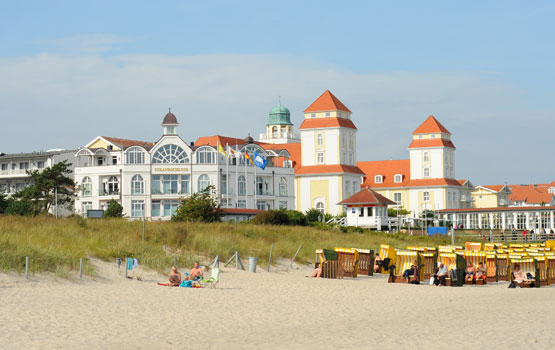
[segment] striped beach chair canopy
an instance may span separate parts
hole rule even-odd
[[[511,258],[512,269],[513,268],[514,270],[515,263],[519,265],[521,270],[525,273],[529,273],[533,276],[535,277],[536,275],[536,259],[534,258],[519,258],[521,259],[515,258]]]
[[[418,264],[419,256],[419,251],[397,250],[396,253],[396,275],[401,276],[405,270],[409,269],[415,260]]]
[[[472,262],[473,266],[477,268],[480,262],[484,264],[484,266],[486,265],[486,261],[487,253],[484,251],[468,251],[466,252],[465,252],[464,256],[468,264],[468,262]]]
[[[457,255],[456,253],[440,253],[438,259],[438,263],[442,263],[450,270],[456,269],[456,265]]]

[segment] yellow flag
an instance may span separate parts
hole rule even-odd
[[[218,152],[224,155],[228,158],[229,158],[229,154],[228,156],[227,152],[225,152],[221,144],[218,143]]]

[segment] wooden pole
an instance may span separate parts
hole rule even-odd
[[[125,270],[125,277],[126,279],[128,278],[127,259],[129,258],[125,258],[124,268]]]
[[[79,278],[82,278],[82,274],[83,262],[83,258],[80,258],[79,274]]]
[[[145,219],[143,216],[142,225],[142,240],[144,243],[145,233]]]
[[[303,245],[299,245],[299,246],[294,256],[291,261],[290,266],[291,268],[292,266],[292,265],[302,246]]]
[[[236,256],[237,252],[226,262],[227,263],[223,266],[226,267],[231,263]]]
[[[271,248],[270,252],[268,264],[267,271],[270,272],[271,263],[273,250],[274,246],[274,244],[273,242]]]
[[[29,258],[30,257],[26,256],[25,265],[25,276],[26,280],[28,280],[29,268]]]
[[[174,265],[177,269],[177,256],[174,256]]]
[[[239,256],[237,250],[235,253],[236,261],[235,259],[236,265],[236,269],[239,269]]]
[[[238,253],[237,251],[236,253],[236,262],[241,269],[244,270],[245,270],[245,269]]]

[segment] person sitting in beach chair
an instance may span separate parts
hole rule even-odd
[[[374,264],[374,273],[376,273],[380,272],[381,267],[383,263],[383,261],[379,254],[377,254],[375,255]]]
[[[513,273],[514,281],[517,283],[527,282],[525,283],[533,282],[533,280],[529,279],[525,273],[520,269],[520,265],[515,263]]]
[[[476,280],[480,279],[485,280],[486,278],[486,270],[484,266],[483,262],[480,262],[478,267],[476,271],[476,273],[474,277]]]
[[[171,271],[169,277],[169,286],[179,286],[181,282],[181,273],[178,271],[176,266],[172,266]]]
[[[310,277],[314,277],[317,278],[321,277],[322,273],[322,268],[321,264],[316,267],[313,272],[310,276]]]
[[[403,277],[407,280],[407,283],[410,283],[410,276],[416,276],[418,268],[417,261],[413,261],[413,262],[408,270],[407,268],[403,273]]]
[[[465,281],[471,282],[475,278],[475,274],[476,272],[473,263],[469,261],[465,271]]]
[[[439,268],[436,275],[434,279],[434,285],[437,286],[446,286],[446,279],[448,276],[448,270],[446,266],[442,263],[440,263]]]
[[[185,279],[185,280],[189,280],[194,281],[201,279],[202,275],[203,277],[203,272],[201,268],[200,267],[199,262],[195,262],[194,265],[193,270],[192,268],[190,275],[189,273]]]

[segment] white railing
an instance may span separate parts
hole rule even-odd
[[[343,217],[339,218],[333,217],[333,218],[327,221],[326,223],[329,224],[338,224],[342,226],[345,226],[346,224],[346,217]]]

